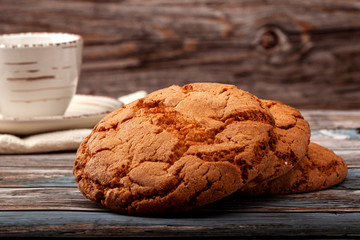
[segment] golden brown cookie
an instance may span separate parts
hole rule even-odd
[[[274,117],[275,121],[275,126],[274,131],[278,138],[275,151],[272,160],[263,172],[259,174],[256,178],[243,187],[240,191],[246,194],[247,191],[251,192],[253,187],[259,188],[262,184],[266,188],[267,182],[280,176],[291,170],[306,154],[311,134],[310,128],[308,122],[303,117],[300,112],[296,109],[278,101],[262,100],[263,103],[267,106]]]
[[[211,83],[194,83],[182,87],[174,86],[154,92],[143,98],[114,111],[99,122],[78,149],[73,171],[80,190],[86,197],[101,205],[118,212],[130,214],[153,214],[188,210],[220,199],[236,191],[261,173],[268,164],[275,147],[277,138],[273,131],[274,120],[268,108],[256,97],[231,85]]]
[[[268,194],[283,194],[307,192],[325,189],[340,183],[346,178],[347,172],[347,166],[343,159],[330,150],[314,143],[310,143],[306,156],[294,168],[284,175],[278,178],[268,182],[267,187],[259,186],[259,188],[252,188],[253,192],[249,193],[253,195]]]

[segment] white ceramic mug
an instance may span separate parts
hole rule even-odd
[[[82,58],[83,39],[80,35],[65,33],[17,33],[0,35],[0,108],[1,114],[5,117],[27,118],[27,117],[50,116],[63,115],[75,94],[80,73]]]

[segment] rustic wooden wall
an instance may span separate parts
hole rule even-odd
[[[174,84],[182,85],[190,82],[203,81],[213,81],[234,84],[262,98],[281,100],[296,107],[307,108],[360,108],[360,2],[355,0],[198,0],[107,0],[103,1],[87,0],[0,0],[0,33],[36,31],[59,31],[80,33],[85,40],[83,71],[78,90],[80,93],[116,96],[136,90],[144,89],[151,91]]]

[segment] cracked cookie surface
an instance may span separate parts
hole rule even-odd
[[[306,121],[298,110],[292,107],[278,101],[266,100],[261,100],[269,109],[275,120],[275,126],[274,131],[278,138],[273,157],[266,169],[261,173],[257,177],[242,188],[238,193],[246,194],[261,188],[267,188],[268,181],[277,178],[291,170],[305,155],[310,141],[311,132],[308,122]]]
[[[266,188],[261,187],[253,189],[253,195],[268,194],[281,194],[298,193],[314,191],[328,188],[340,183],[346,178],[347,172],[347,166],[344,160],[329,149],[314,143],[309,143],[308,151],[304,158],[294,168],[284,175],[269,182]]]
[[[153,214],[184,211],[218,200],[236,191],[256,177],[267,167],[275,149],[277,138],[274,132],[274,118],[265,104],[256,97],[231,85],[211,83],[195,83],[180,87],[175,85],[152,93],[111,113],[99,122],[78,149],[73,171],[79,189],[86,197],[105,207],[121,213],[134,214]]]

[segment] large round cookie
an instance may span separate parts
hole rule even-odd
[[[252,192],[253,187],[257,188],[261,187],[266,188],[267,182],[280,176],[291,170],[306,154],[311,134],[309,125],[298,110],[278,101],[262,100],[263,103],[267,106],[274,117],[275,121],[275,126],[274,131],[278,137],[278,139],[273,157],[266,169],[253,180],[243,187],[239,192],[246,194],[248,192]]]
[[[273,131],[274,120],[268,108],[256,97],[231,85],[211,83],[197,83],[183,86],[173,86],[157,91],[141,99],[112,112],[97,124],[90,135],[84,140],[78,150],[73,172],[81,192],[88,198],[103,206],[118,212],[130,214],[153,214],[188,210],[220,199],[233,193],[257,176],[267,165],[276,145],[276,136]]]
[[[267,188],[260,186],[257,188],[253,188],[252,195],[269,194],[283,194],[307,192],[328,188],[342,182],[346,178],[347,172],[347,166],[343,159],[330,150],[314,143],[310,143],[306,156],[294,168],[284,175],[278,178],[268,182]]]

